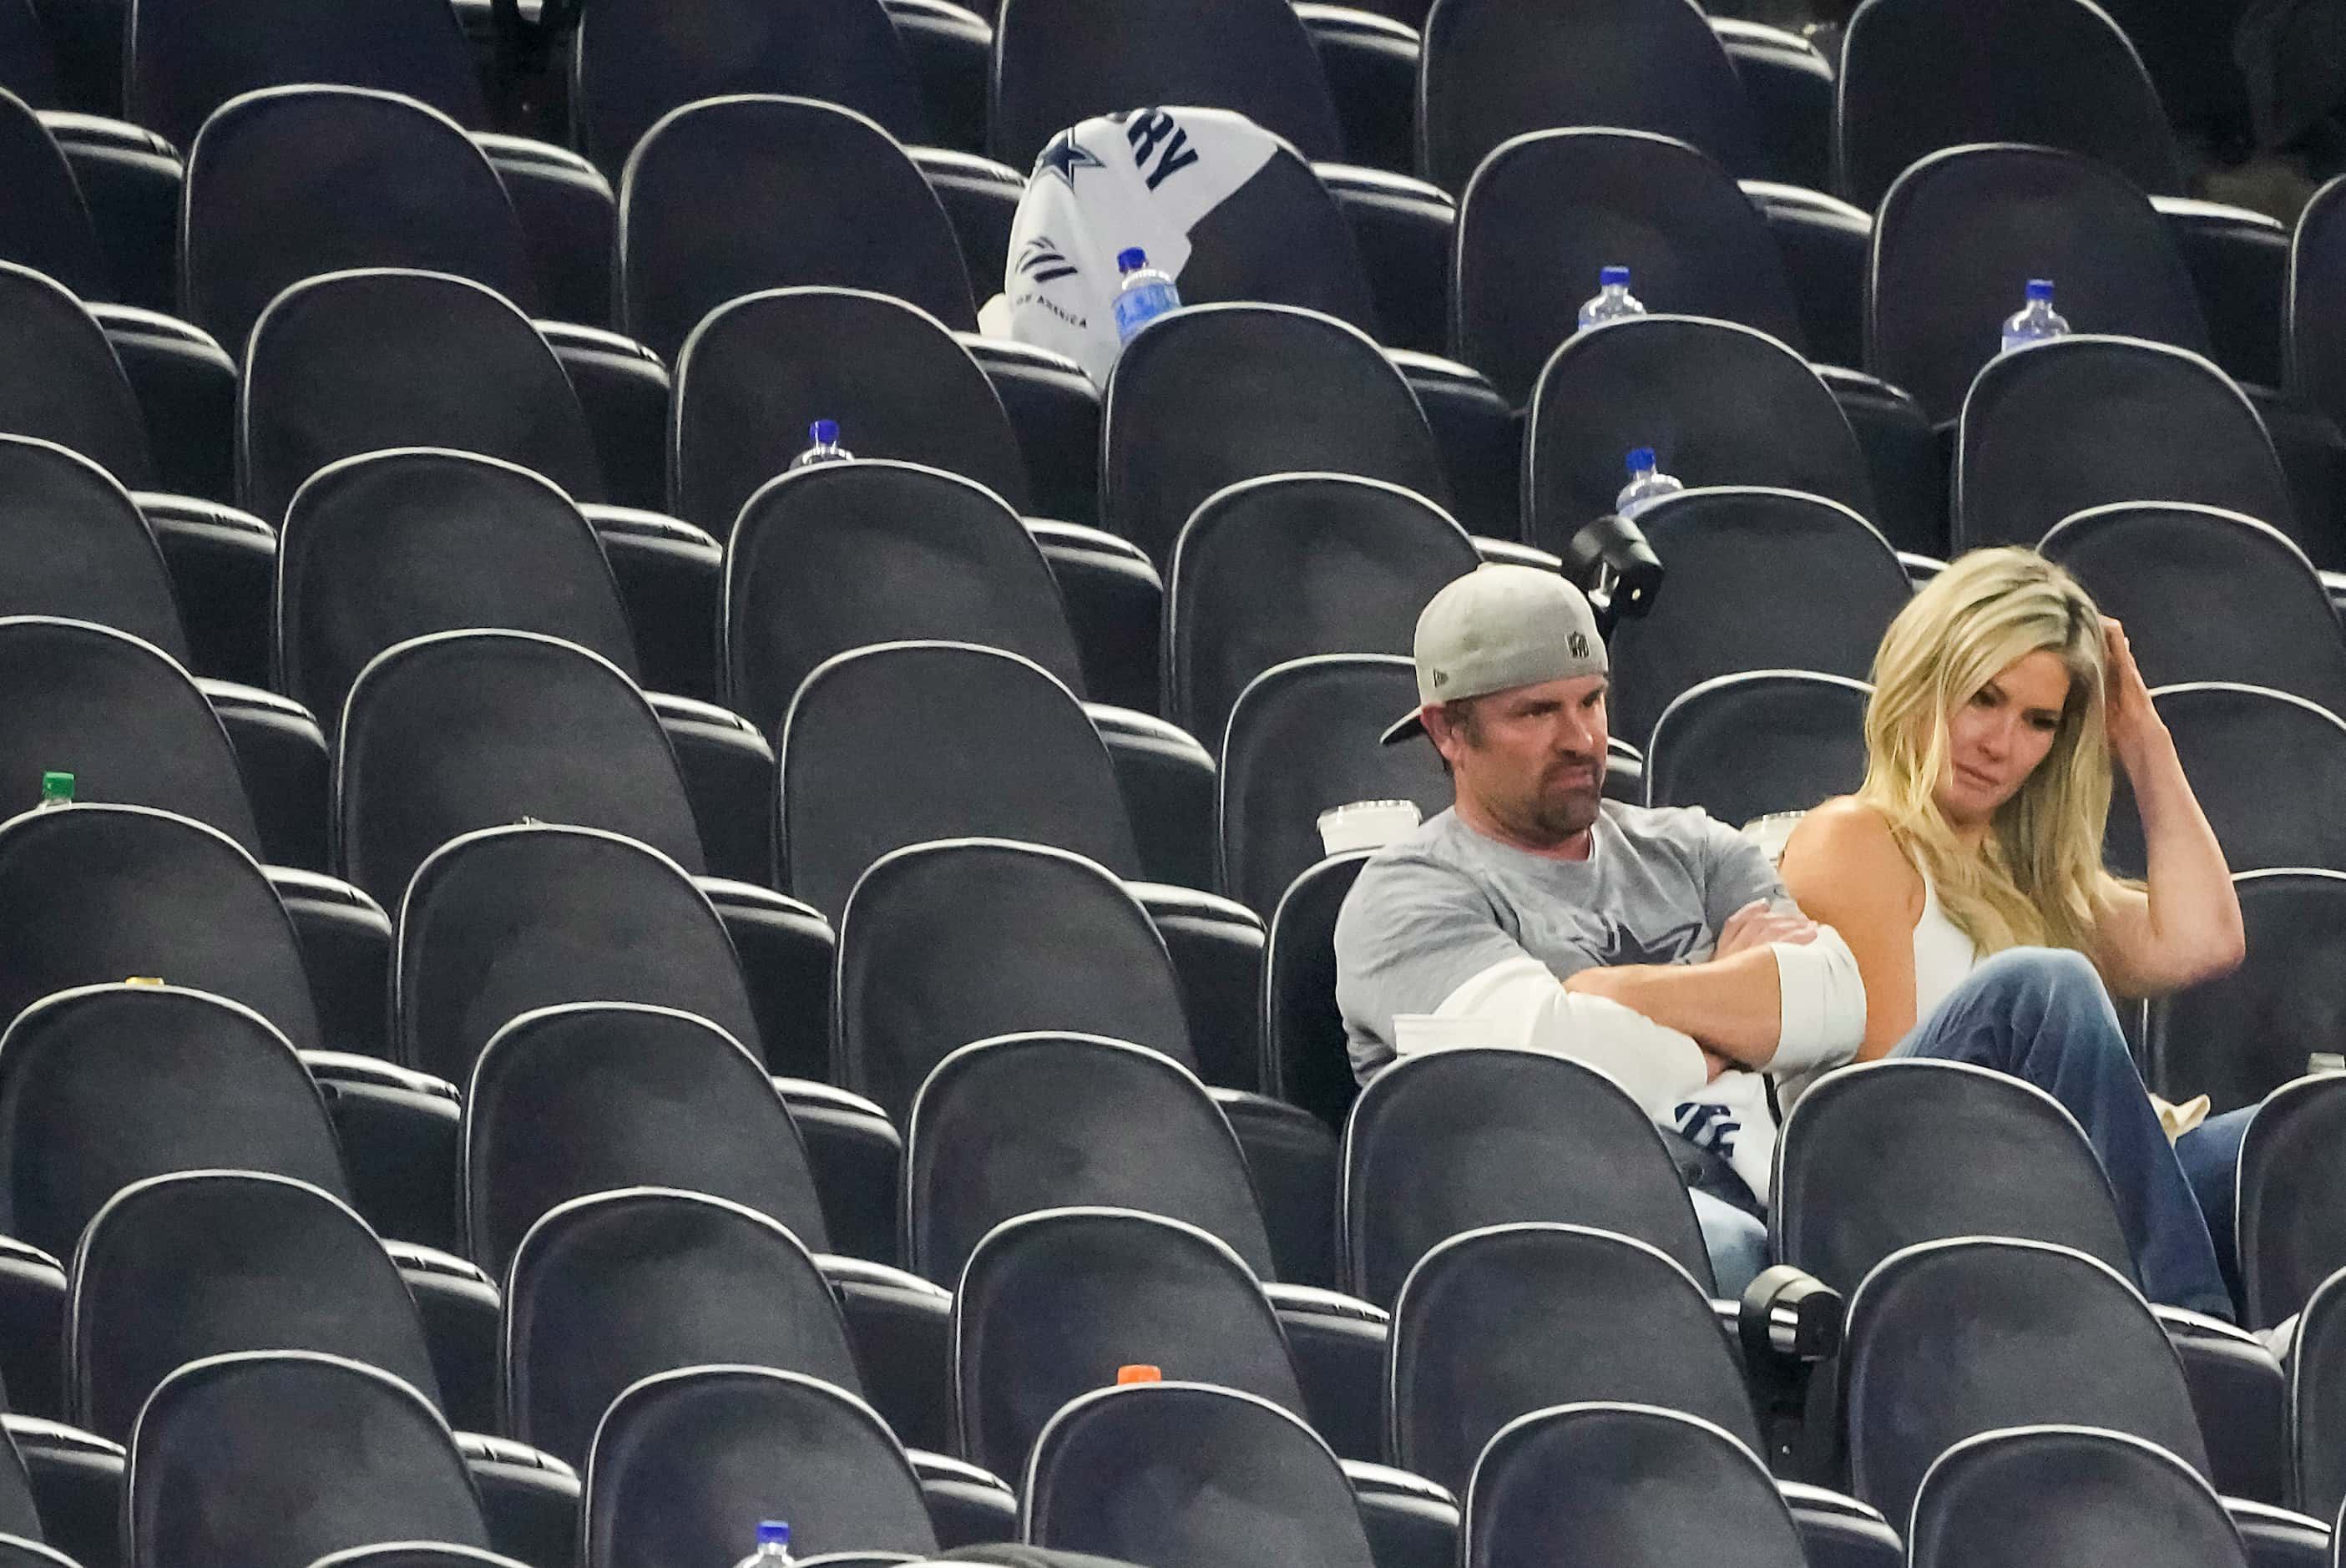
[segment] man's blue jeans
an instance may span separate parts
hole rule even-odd
[[[2152,1300],[2233,1320],[2233,1307],[2198,1199],[2151,1105],[2099,975],[2083,955],[2068,951],[2017,947],[1988,958],[1892,1051],[1892,1056],[1963,1062],[1994,1069],[2031,1083],[2060,1102],[2080,1124],[2107,1175],[2146,1295]],[[2228,1193],[2239,1143],[2227,1118],[2185,1136],[2206,1146],[2206,1161],[2187,1150],[2203,1191]]]

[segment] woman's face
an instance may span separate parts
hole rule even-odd
[[[1959,827],[1981,827],[2021,789],[2052,748],[2070,690],[2070,674],[2059,656],[2050,649],[2038,649],[2004,667],[1948,717],[1947,765],[1934,796],[1947,820]]]

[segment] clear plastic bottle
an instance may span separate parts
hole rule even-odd
[[[2008,352],[2068,334],[2070,325],[2053,309],[2054,283],[2049,280],[2029,280],[2025,286],[2025,303],[2023,309],[2006,320],[2002,326],[2002,351]]]
[[[44,810],[74,804],[76,776],[69,771],[45,771],[41,777],[39,799],[36,809]]]
[[[1148,265],[1144,249],[1129,247],[1119,253],[1117,260],[1121,280],[1113,308],[1120,342],[1127,342],[1150,321],[1180,307],[1178,293],[1170,276]]]
[[[737,1563],[733,1568],[790,1568],[795,1562],[790,1549],[790,1525],[784,1521],[762,1521],[757,1527],[755,1549]]]
[[[1625,459],[1629,480],[1617,496],[1614,512],[1622,518],[1632,518],[1658,500],[1683,491],[1686,487],[1680,481],[1658,470],[1655,450],[1641,446],[1629,452]]]
[[[1617,265],[1601,268],[1599,292],[1581,305],[1578,315],[1578,330],[1583,331],[1604,323],[1646,315],[1646,308],[1630,292],[1630,269]]]
[[[839,444],[839,426],[830,419],[818,419],[811,423],[809,430],[810,445],[791,461],[790,467],[792,471],[825,463],[852,460],[853,454]]]

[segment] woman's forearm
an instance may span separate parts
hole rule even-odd
[[[2133,789],[2146,843],[2148,893],[2147,926],[2154,952],[2128,955],[2133,967],[2171,977],[2176,983],[2228,969],[2239,962],[2243,941],[2241,917],[2224,853],[2184,774],[2170,736],[2161,726],[2137,738],[2120,759]]]

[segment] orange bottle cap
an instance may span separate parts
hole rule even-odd
[[[1128,1364],[1119,1368],[1116,1379],[1117,1385],[1158,1382],[1162,1380],[1162,1371],[1158,1366],[1148,1364]]]

